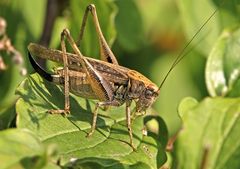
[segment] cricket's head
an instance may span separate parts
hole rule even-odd
[[[157,86],[154,84],[149,84],[142,93],[137,102],[136,103],[136,111],[139,112],[140,112],[144,111],[152,105],[155,101],[159,94],[158,86]]]

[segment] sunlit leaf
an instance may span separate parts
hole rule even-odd
[[[97,129],[91,138],[86,138],[86,134],[90,131],[92,118],[92,112],[94,109],[94,101],[84,99],[71,94],[70,100],[71,106],[71,114],[66,117],[62,115],[52,115],[47,113],[48,110],[53,109],[62,109],[64,105],[64,96],[61,88],[44,81],[36,74],[30,76],[24,81],[21,84],[17,90],[17,94],[21,96],[16,105],[16,110],[18,114],[17,121],[17,128],[27,128],[36,133],[45,144],[56,143],[60,151],[61,163],[67,165],[74,165],[75,163],[83,165],[87,165],[89,163],[106,167],[122,165],[133,166],[141,164],[150,168],[155,168],[162,165],[166,159],[164,148],[160,142],[152,137],[142,135],[143,122],[143,118],[139,117],[134,120],[132,125],[134,138],[133,140],[134,144],[137,148],[137,151],[133,151],[129,144],[129,137],[125,122],[125,110],[124,106],[114,108],[114,107],[107,111],[99,110],[99,114],[97,122]],[[164,134],[166,133],[160,133],[164,138]]]
[[[9,129],[0,132],[0,168],[3,169],[7,168],[10,169],[16,169],[14,168],[23,169],[28,169],[33,168],[38,169],[42,168],[55,169],[59,168],[58,166],[51,162],[51,161],[54,154],[55,148],[51,147],[48,148],[48,150],[43,146],[38,138],[33,133],[28,130],[24,129]]]
[[[215,44],[209,56],[206,69],[206,81],[208,89],[209,92],[211,96],[239,96],[240,94],[240,79],[239,81],[240,73],[240,54],[239,56],[240,50],[240,40],[239,42],[240,34],[240,29],[236,29],[232,30],[225,30],[219,38]]]
[[[183,27],[187,37],[189,40],[197,33],[200,28],[206,21],[214,12],[217,9],[211,1],[207,0],[196,1],[188,0],[181,0],[177,2],[180,10],[181,17],[183,22]],[[191,45],[195,46],[202,54],[207,55],[211,49],[213,44],[215,41],[218,35],[220,30],[221,30],[220,25],[218,18],[220,13],[216,13],[213,17],[203,28],[198,34],[195,38]]]
[[[116,17],[116,18],[117,40],[121,46],[127,50],[132,51],[134,51],[140,48],[142,44],[143,34],[143,25],[141,15],[134,1],[124,0],[117,0],[116,3],[119,9],[120,9]]]
[[[183,127],[178,137],[177,142],[177,146],[175,149],[177,159],[176,159],[178,168],[186,168],[197,169],[201,168],[210,169],[238,169],[240,165],[240,160],[239,162],[240,154],[239,155],[240,147],[239,135],[240,127],[240,120],[239,116],[240,108],[240,99],[238,98],[233,99],[221,98],[208,98],[198,103],[193,99],[188,98],[182,101],[179,107],[180,115],[182,119],[183,123]]]
[[[25,60],[26,44],[29,43],[29,39],[39,36],[42,26],[39,22],[43,17],[43,9],[45,4],[45,0],[41,1],[31,1],[24,0],[20,1],[0,1],[0,17],[3,17],[6,21],[7,25],[6,29],[6,33],[15,49],[20,52],[24,60]],[[15,116],[14,105],[17,99],[15,94],[15,90],[17,86],[24,78],[20,73],[20,66],[13,62],[13,54],[7,53],[1,49],[0,54],[3,58],[3,59],[7,66],[6,70],[0,72],[0,81],[2,82],[0,85],[0,98],[1,96],[0,105],[0,129],[7,128],[12,121],[14,116]],[[28,64],[25,61],[23,65],[26,68]],[[2,39],[1,35],[0,39]]]

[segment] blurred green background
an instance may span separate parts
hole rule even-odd
[[[77,39],[79,32],[83,13],[87,5],[91,3],[95,4],[102,30],[120,64],[126,67],[139,71],[157,84],[160,84],[174,60],[182,50],[187,43],[210,16],[221,2],[216,1],[204,0],[193,1],[189,0],[114,0],[86,0],[82,1],[78,0],[37,0],[33,1],[25,0],[0,0],[0,16],[6,20],[7,24],[7,34],[15,47],[23,56],[25,61],[25,65],[29,73],[33,72],[30,64],[27,58],[27,45],[31,42],[40,43],[50,47],[59,49],[60,41],[60,34],[64,27],[69,28],[74,38]],[[177,108],[180,101],[183,97],[191,96],[199,100],[208,95],[204,78],[205,64],[207,56],[213,44],[223,28],[238,22],[239,17],[236,17],[237,7],[235,7],[233,1],[227,1],[219,10],[204,27],[191,44],[185,51],[189,53],[174,69],[160,91],[160,95],[153,107],[156,111],[166,122],[171,136],[180,128],[181,121],[177,113]],[[15,125],[11,123],[15,116],[14,104],[17,98],[14,94],[16,86],[26,77],[21,76],[17,67],[12,63],[11,58],[7,53],[0,51],[7,66],[8,64],[8,69],[0,72],[0,128],[3,129]],[[81,47],[82,53],[87,56],[98,58],[99,51],[97,38],[91,17],[89,17],[87,26]],[[51,69],[54,66],[49,62],[45,65]],[[44,61],[39,61],[44,65]]]

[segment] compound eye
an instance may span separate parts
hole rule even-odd
[[[146,90],[145,93],[145,97],[149,99],[151,99],[152,95],[153,95],[153,91],[149,90]]]

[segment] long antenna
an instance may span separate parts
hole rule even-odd
[[[218,9],[215,9],[215,10],[211,15],[198,30],[194,35],[188,42],[181,51],[178,55],[177,57],[172,64],[169,70],[166,74],[159,87],[158,90],[159,91],[162,87],[169,75],[175,66],[190,52],[184,53],[187,48],[199,33],[204,27],[211,19],[218,11]]]

